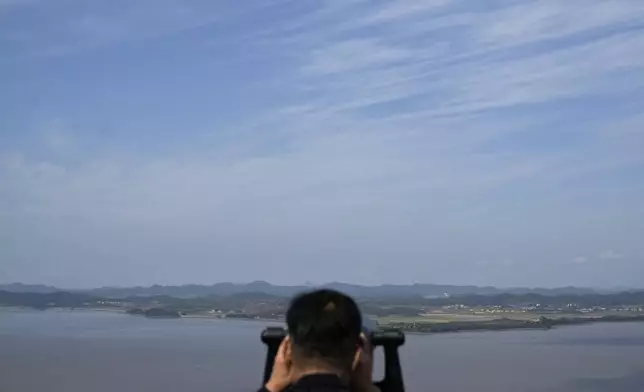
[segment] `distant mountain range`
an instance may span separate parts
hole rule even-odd
[[[29,285],[18,283],[0,284],[0,290],[17,293],[50,293],[62,291],[81,293],[106,298],[122,298],[134,296],[166,296],[178,298],[189,298],[213,296],[226,296],[247,293],[262,293],[277,296],[289,297],[303,291],[310,290],[314,286],[281,286],[262,281],[257,281],[245,284],[219,283],[211,285],[200,285],[192,284],[177,286],[169,286],[155,285],[147,287],[105,287],[86,290],[72,290],[42,285]],[[469,295],[526,294],[555,295],[577,295],[611,293],[620,290],[598,290],[590,288],[571,287],[553,288],[507,288],[430,284],[390,285],[368,286],[334,282],[318,286],[335,289],[356,297],[408,297],[412,296],[433,297]]]

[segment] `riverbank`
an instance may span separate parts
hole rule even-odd
[[[76,308],[64,307],[50,307],[40,308],[25,306],[8,306],[0,305],[0,311],[12,311],[16,312],[25,311],[25,312],[32,311],[40,311],[79,312],[103,312],[124,314],[128,313],[126,309],[114,308],[90,308],[80,307]]]
[[[447,333],[483,331],[499,331],[529,329],[534,330],[547,330],[561,326],[568,326],[615,322],[644,322],[644,314],[626,315],[616,315],[612,314],[598,317],[568,317],[556,316],[527,319],[502,318],[492,319],[485,317],[468,319],[464,321],[444,321],[438,322],[426,321],[424,317],[410,318],[414,321],[393,321],[389,318],[375,318],[378,327],[386,329],[390,328],[397,329],[409,334],[422,335],[441,333]],[[127,315],[133,315],[144,316],[149,318],[174,319],[184,318],[189,319],[237,321],[247,321],[257,323],[284,323],[284,318],[234,317],[228,317],[217,314],[183,314],[179,312],[172,312],[160,314],[147,314],[142,310],[136,311],[114,308],[74,308],[53,307],[44,309],[37,309],[42,311],[105,312]],[[34,308],[24,307],[0,306],[0,310],[17,311],[25,311],[34,310]]]
[[[584,325],[596,323],[621,322],[644,322],[644,315],[638,314],[639,315],[619,316],[613,315],[598,317],[559,317],[553,318],[541,317],[537,320],[525,320],[504,318],[491,320],[479,321],[443,322],[438,323],[424,322],[413,322],[409,323],[401,322],[379,323],[379,327],[386,328],[395,328],[407,333],[419,334],[450,333],[472,331],[495,331],[529,329],[535,329],[548,330],[560,326]]]

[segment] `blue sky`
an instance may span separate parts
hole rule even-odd
[[[130,0],[0,0],[0,280],[52,284],[67,287],[232,282],[261,279],[282,284],[341,281],[369,284],[425,282],[511,286],[642,286],[644,263],[644,2],[637,0],[529,1],[402,0],[250,1]]]

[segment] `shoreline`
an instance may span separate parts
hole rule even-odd
[[[644,314],[629,316],[614,316],[592,317],[549,318],[543,317],[538,320],[497,319],[493,320],[479,321],[444,322],[438,323],[425,322],[409,323],[378,323],[378,327],[384,329],[397,329],[409,335],[426,335],[465,332],[492,332],[526,330],[540,330],[547,331],[558,327],[596,324],[601,323],[613,323],[644,322]],[[284,319],[244,317],[227,317],[194,314],[177,317],[166,317],[142,316],[149,319],[199,319],[203,320],[259,322],[275,324],[284,324]],[[131,315],[125,309],[103,308],[73,308],[53,307],[42,309],[20,306],[0,306],[0,310],[17,311],[64,311],[73,312],[77,311],[86,312],[104,312],[116,314]]]
[[[485,321],[453,322],[437,323],[415,323],[411,324],[399,323],[392,323],[385,325],[381,325],[381,327],[398,329],[407,334],[422,335],[445,333],[472,332],[479,332],[490,331],[488,332],[519,330],[542,330],[546,331],[559,327],[589,325],[593,324],[606,323],[644,322],[644,315],[640,314],[629,316],[578,317],[560,318],[550,318],[542,317],[537,320],[498,319]]]

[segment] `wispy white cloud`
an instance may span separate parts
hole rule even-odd
[[[642,80],[615,83],[614,73],[641,69],[644,65],[644,57],[638,54],[643,41],[641,31],[637,30],[566,45],[547,50],[530,50],[516,53],[498,52],[498,48],[513,48],[520,44],[549,42],[554,39],[563,39],[574,33],[584,32],[604,26],[613,26],[640,20],[644,11],[599,3],[588,19],[577,17],[577,7],[560,7],[558,3],[527,2],[510,7],[469,14],[469,20],[458,22],[467,25],[466,33],[448,34],[437,34],[434,40],[427,38],[417,43],[413,41],[397,42],[397,31],[384,31],[379,41],[346,39],[326,41],[311,49],[313,63],[305,65],[304,69],[334,67],[334,79],[321,82],[318,87],[322,89],[347,85],[352,88],[337,89],[337,97],[344,102],[360,92],[369,97],[374,97],[374,87],[385,85],[389,90],[403,85],[407,87],[407,96],[415,96],[422,92],[442,98],[426,101],[426,105],[434,109],[437,114],[449,113],[455,115],[467,111],[475,111],[577,96],[585,94],[614,92],[614,88],[631,89],[639,87]],[[398,17],[416,18],[417,14],[400,11]],[[410,5],[403,1],[404,5],[393,3],[387,8],[400,7],[405,11]],[[346,80],[341,79],[336,70],[344,70]],[[567,20],[571,23],[556,22],[554,18]],[[531,19],[527,20],[517,15],[529,15]],[[414,8],[428,5],[412,3]],[[608,55],[611,62],[601,60]],[[401,99],[397,94],[389,100]],[[374,74],[370,81],[369,67]],[[419,34],[424,30],[418,26]],[[405,26],[404,20],[398,25]]]
[[[588,262],[588,261],[587,257],[583,256],[577,256],[571,261],[575,264],[584,264]]]
[[[463,132],[474,119],[463,116],[473,113],[584,98],[617,96],[637,92],[644,82],[643,78],[631,77],[644,71],[644,57],[639,55],[644,36],[639,29],[617,32],[618,28],[636,23],[644,13],[638,5],[625,11],[623,7],[596,3],[587,19],[579,17],[575,7],[560,5],[556,2],[525,2],[473,12],[463,8],[450,14],[443,13],[448,4],[394,2],[368,13],[370,24],[387,24],[387,28],[379,32],[378,40],[342,36],[330,41],[311,40],[310,57],[304,59],[303,70],[314,69],[332,71],[314,75],[309,72],[291,83],[318,97],[303,106],[300,100],[296,106],[312,120],[323,121],[342,113],[373,124],[373,113],[381,125],[390,120],[387,125],[394,129],[426,129],[434,142],[470,146],[503,134],[508,126],[515,133],[524,131],[523,119],[501,116],[487,126],[477,123],[472,132]],[[455,26],[466,26],[465,33],[445,32],[421,39],[400,41],[400,37],[410,37],[410,25],[417,30],[415,37],[421,37],[433,20],[423,24],[410,23],[421,17],[412,11],[421,8],[432,13],[432,18],[447,19]],[[460,130],[448,133],[441,132],[440,125],[444,116],[461,117],[463,121],[450,124]],[[550,165],[552,157],[541,157],[531,165]],[[307,56],[306,42],[296,41],[301,56]],[[563,167],[571,156],[561,156],[553,167]],[[346,25],[328,25],[329,32],[346,30]],[[611,160],[588,163],[611,165]],[[609,159],[622,160],[622,156],[614,154]],[[441,23],[441,29],[450,28],[449,24]],[[592,33],[598,35],[587,37],[580,34]],[[338,53],[340,48],[353,53]],[[372,15],[391,15],[385,18]]]
[[[73,132],[66,128],[64,122],[60,119],[54,119],[41,125],[42,131],[42,140],[44,148],[55,155],[62,156],[71,153],[75,146]]]
[[[337,43],[321,49],[314,50],[312,54],[311,62],[303,68],[306,73],[326,75],[350,71],[361,71],[371,68],[378,68],[392,64],[400,63],[412,59],[412,53],[402,48],[393,48],[380,45],[376,40],[370,39],[352,39]]]
[[[447,5],[455,2],[452,0],[421,0],[417,1],[409,0],[386,2],[381,6],[367,12],[364,16],[353,19],[350,23],[354,28],[375,25],[404,21],[410,17],[417,18],[427,18],[427,14],[438,10]]]
[[[615,30],[641,24],[641,14],[644,10],[642,4],[634,2],[607,2],[595,1],[589,4],[584,10],[584,17],[580,17],[578,4],[570,2],[546,1],[530,1],[517,3],[508,7],[502,7],[483,14],[483,19],[479,19],[481,33],[478,37],[482,42],[494,45],[501,43],[505,46],[531,43],[540,41],[562,39],[576,34],[594,31],[603,28]]]
[[[605,250],[598,255],[599,260],[619,260],[625,258],[625,257],[622,253],[612,250]]]

